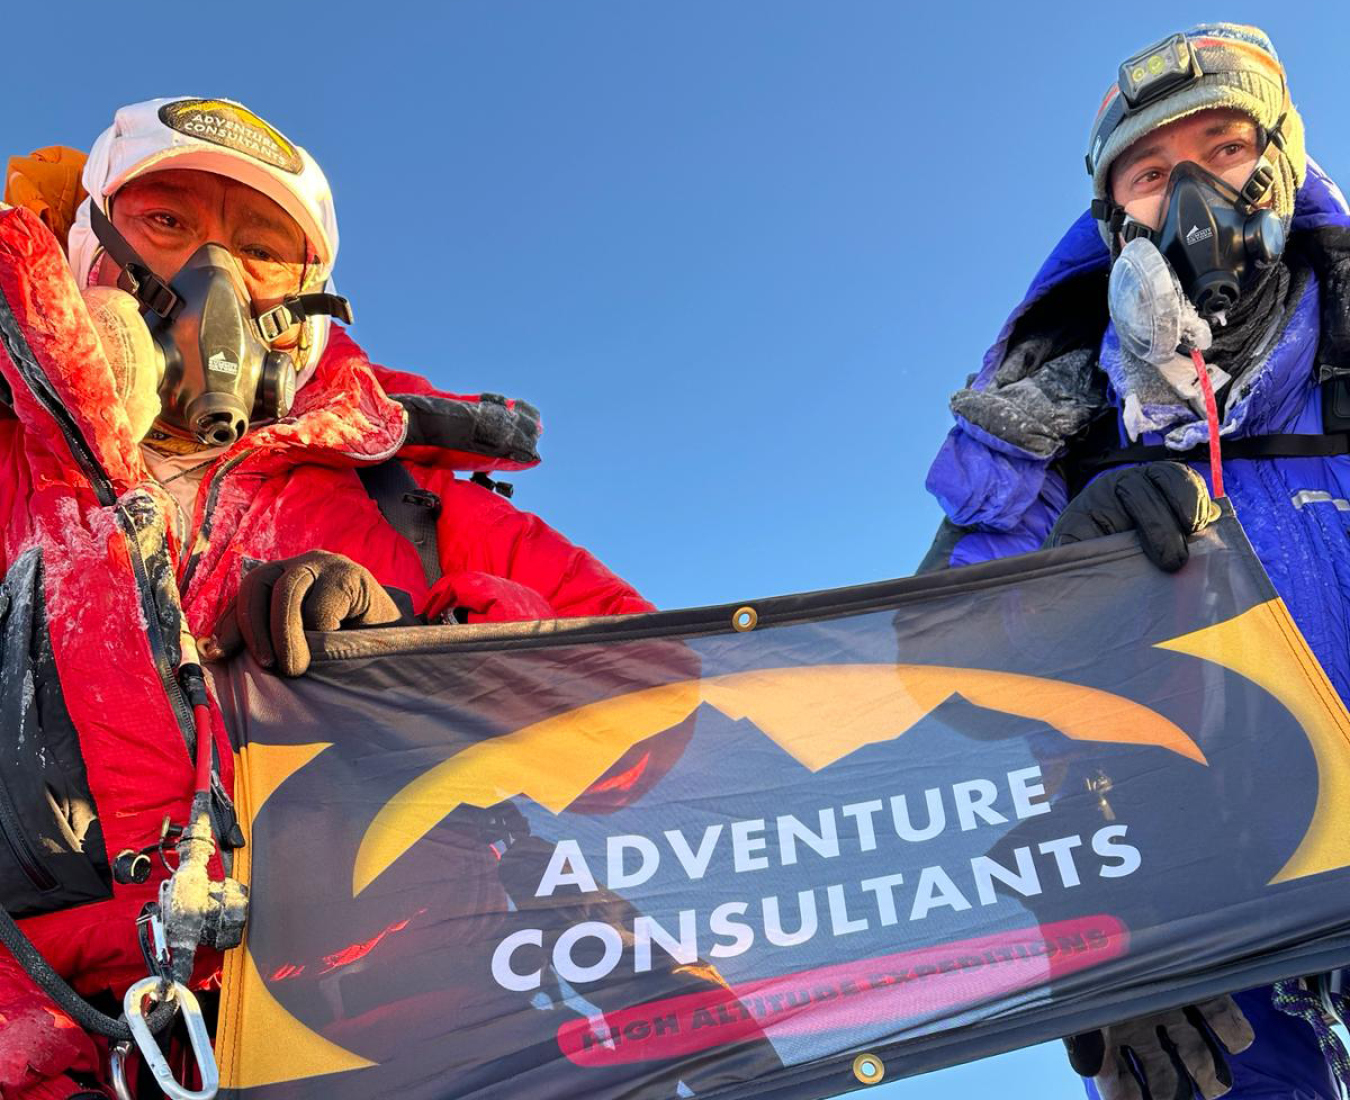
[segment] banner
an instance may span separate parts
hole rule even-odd
[[[1190,563],[1174,577],[1152,568],[1129,535],[918,578],[732,606],[610,619],[471,627],[399,628],[312,636],[317,659],[307,677],[287,682],[239,661],[216,681],[239,751],[239,802],[250,842],[238,855],[254,898],[245,946],[228,956],[217,1046],[227,1093],[242,1100],[373,1097],[547,1099],[829,1096],[1223,992],[1350,963],[1350,720],[1274,593],[1226,503],[1224,518],[1193,542]]]

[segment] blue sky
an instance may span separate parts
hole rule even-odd
[[[896,0],[451,0],[437,4],[237,3],[227,5],[8,7],[0,92],[8,153],[59,142],[86,148],[119,104],[160,95],[225,95],[245,102],[317,156],[334,183],[343,240],[336,279],[356,307],[355,337],[378,359],[461,392],[495,391],[528,398],[545,414],[544,466],[518,476],[516,501],[587,545],[661,606],[694,605],[863,582],[912,572],[940,516],[922,488],[927,464],[950,423],[945,400],[977,363],[1047,250],[1088,201],[1083,151],[1094,111],[1122,56],[1203,18],[1258,22],[1270,33],[1286,64],[1314,157],[1343,183],[1350,178],[1345,49],[1350,11],[1344,3],[1198,5],[1187,2],[905,5]],[[870,1090],[881,1099],[1080,1096],[1056,1048],[1042,1048]]]

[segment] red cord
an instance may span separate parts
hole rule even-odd
[[[197,741],[196,750],[196,791],[200,794],[208,793],[210,789],[210,782],[212,758],[213,734],[210,711],[207,706],[199,704],[193,707]]]
[[[1208,428],[1210,467],[1213,498],[1218,499],[1225,496],[1222,472],[1218,412],[1214,392],[1202,354],[1198,349],[1192,349],[1191,354],[1204,400]]]

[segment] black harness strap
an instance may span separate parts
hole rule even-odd
[[[438,495],[419,486],[403,464],[394,459],[374,465],[358,467],[356,472],[369,496],[374,500],[385,519],[398,533],[412,544],[418,553],[428,586],[433,586],[443,576],[438,553],[437,521],[442,505]]]
[[[1350,431],[1332,434],[1298,434],[1284,433],[1263,435],[1222,441],[1223,460],[1238,459],[1311,457],[1330,457],[1350,454]],[[1186,450],[1176,450],[1163,445],[1140,445],[1082,457],[1077,464],[1086,470],[1094,472],[1116,466],[1168,460],[1181,462],[1207,461],[1210,449],[1206,443]]]

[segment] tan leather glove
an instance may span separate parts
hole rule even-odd
[[[332,631],[344,628],[380,626],[406,620],[390,595],[366,568],[344,556],[319,549],[290,558],[257,566],[243,577],[236,600],[218,623],[213,642],[204,648],[203,656],[210,660],[223,660],[245,647],[260,665],[289,677],[302,676],[309,668],[311,655],[304,631]]]
[[[1253,1029],[1230,995],[1196,1005],[1140,1018],[1065,1039],[1071,1065],[1080,1076],[1092,1077],[1103,1100],[1144,1100],[1143,1084],[1153,1100],[1191,1100],[1192,1082],[1206,1100],[1222,1096],[1232,1088],[1232,1076],[1221,1046],[1234,1055],[1248,1048],[1254,1040]]]

